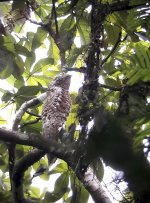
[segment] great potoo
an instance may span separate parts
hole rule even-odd
[[[48,88],[47,94],[47,98],[45,100],[42,111],[42,120],[43,126],[42,124],[43,131],[43,135],[49,139],[58,140],[58,136],[59,130],[62,126],[66,120],[69,114],[71,106],[71,98],[69,93],[69,89],[71,76],[66,73],[62,73],[58,75],[54,78],[54,79],[50,84]],[[56,160],[52,154],[48,154],[48,159],[50,164]]]

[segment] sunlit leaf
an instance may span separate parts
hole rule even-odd
[[[37,30],[37,31],[34,35],[32,43],[32,50],[34,50],[39,47],[43,44],[45,37],[46,39],[47,33],[43,28],[39,27]]]

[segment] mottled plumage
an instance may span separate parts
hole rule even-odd
[[[43,105],[42,113],[43,133],[44,136],[50,138],[48,139],[58,140],[58,136],[59,130],[62,126],[66,120],[69,114],[71,106],[71,98],[69,93],[69,89],[71,76],[66,73],[62,73],[58,75],[54,78],[54,79],[50,84],[48,88],[47,95],[47,97]],[[51,153],[48,157],[50,163],[54,162],[54,157]]]

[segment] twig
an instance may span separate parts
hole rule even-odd
[[[16,117],[13,124],[13,129],[19,128],[18,127],[19,123],[20,124],[22,117],[27,110],[29,108],[39,104],[46,98],[46,93],[44,93],[42,94],[36,98],[30,100],[22,104],[18,112],[17,113]]]
[[[54,12],[54,17],[56,30],[56,34],[58,37],[59,33],[58,28],[57,16],[55,4],[55,0],[52,0],[52,5],[53,3],[52,10],[53,14]]]
[[[41,118],[41,116],[33,113],[34,112],[31,112],[27,110],[26,113],[27,113],[32,116],[34,116],[40,118]]]
[[[86,72],[86,67],[81,67],[79,68],[64,68],[66,69],[64,70],[77,72],[84,73]]]
[[[102,67],[104,63],[105,64],[107,61],[111,56],[111,54],[112,56],[118,46],[120,42],[123,42],[121,40],[122,32],[119,32],[118,38],[114,46],[110,52],[106,57],[106,58],[103,59],[101,63],[101,65]]]
[[[40,120],[41,120],[40,116],[39,118],[36,118],[36,119],[29,122],[23,123],[20,128],[21,129],[25,127],[26,126],[38,123],[39,121]]]
[[[17,113],[13,123],[12,128],[13,131],[17,131],[19,126],[21,122],[22,117],[28,108],[36,105],[40,103],[45,99],[46,95],[46,93],[42,94],[38,97],[28,101],[22,104],[18,112]],[[8,145],[7,143],[9,158],[9,172],[11,185],[11,189],[13,192],[13,184],[12,179],[13,171],[15,163],[15,148],[16,144],[15,142],[11,143],[11,141]],[[13,194],[14,196],[14,193]]]
[[[114,87],[103,84],[100,84],[99,82],[99,86],[103,88],[108,89],[114,91],[121,91],[123,87]]]
[[[32,23],[39,26],[44,27],[45,27],[45,24],[44,23],[35,21],[31,19],[26,16],[26,19]]]
[[[124,0],[126,1],[122,2],[119,3],[117,2],[118,3],[113,3],[109,5],[110,7],[110,13],[118,11],[130,10],[136,8],[145,6],[148,7],[149,5],[148,4],[146,5],[146,3],[143,3],[135,5],[129,5],[129,1]],[[147,3],[149,2],[148,0]]]

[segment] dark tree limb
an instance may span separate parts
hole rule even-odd
[[[14,199],[15,203],[21,203],[19,202],[28,203],[34,202],[33,203],[37,202],[37,199],[36,201],[28,199],[27,200],[24,196],[23,189],[23,179],[25,171],[32,165],[35,163],[45,155],[45,152],[41,150],[36,149],[34,150],[24,157],[19,161],[17,163],[14,168],[14,171],[12,179],[13,181],[13,189]]]
[[[86,69],[86,67],[74,68],[76,67],[72,68],[65,68],[65,70],[70,71],[78,72],[83,73],[85,73]]]
[[[74,159],[75,148],[74,147],[70,145],[69,147],[63,146],[55,141],[47,139],[39,135],[31,134],[26,134],[0,128],[0,140],[6,142],[10,141],[9,142],[26,145],[28,146],[32,146],[41,149],[39,150],[35,150],[21,159],[15,166],[13,176],[13,185],[14,199],[15,199],[17,203],[20,203],[20,200],[23,200],[24,203],[31,201],[29,200],[24,199],[23,188],[23,176],[28,167],[35,163],[37,161],[48,152],[52,153],[59,158],[65,160],[68,164],[75,172],[77,176],[84,185],[85,187],[89,192],[94,200],[95,201],[103,203],[111,203],[106,193],[102,187],[100,183],[96,177],[93,179],[93,175],[91,169],[87,169],[89,170],[83,175],[82,171],[78,170],[76,170],[76,166],[77,164]]]
[[[52,6],[53,4],[52,8],[52,12],[54,15],[55,25],[56,29],[56,33],[57,37],[59,34],[58,27],[57,16],[55,4],[55,0],[52,0]]]
[[[58,158],[62,158],[63,157],[67,154],[67,155],[70,153],[74,153],[74,148],[70,146],[70,147],[63,146],[55,141],[47,139],[44,137],[38,134],[30,133],[32,134],[27,134],[14,131],[10,130],[6,130],[5,128],[0,128],[0,140],[4,141],[5,142],[9,142],[13,143],[18,144],[29,146],[32,146],[45,151],[52,153],[58,157]],[[73,149],[70,149],[71,148]]]

